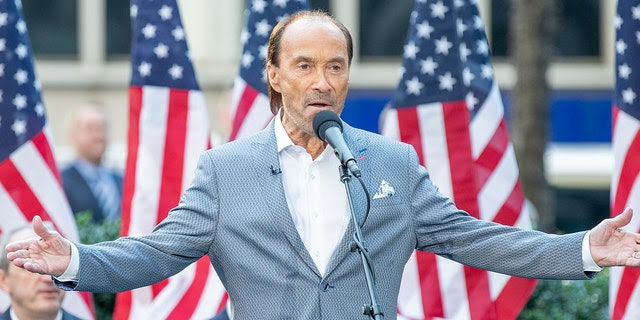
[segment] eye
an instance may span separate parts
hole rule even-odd
[[[303,64],[299,64],[298,67],[301,70],[306,71],[304,70],[308,70],[312,67],[310,65],[306,63],[301,63]]]
[[[330,64],[329,69],[334,72],[339,72],[343,69],[342,65],[338,64],[333,64],[335,65],[331,65]]]

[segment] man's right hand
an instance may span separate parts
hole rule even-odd
[[[15,266],[20,267],[32,272],[57,276],[62,275],[69,265],[71,258],[71,243],[57,232],[47,229],[39,216],[35,216],[32,221],[33,229],[38,237],[15,242],[11,243],[7,245],[7,257]]]

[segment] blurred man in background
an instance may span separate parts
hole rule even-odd
[[[20,320],[24,319],[53,320],[71,320],[80,319],[60,309],[65,294],[63,290],[56,288],[50,276],[46,275],[41,275],[29,272],[12,264],[7,260],[5,247],[7,243],[36,236],[29,223],[25,224],[7,233],[4,240],[0,243],[2,250],[2,255],[0,255],[0,289],[6,292],[11,297],[11,306],[0,315],[0,320]]]
[[[76,154],[75,160],[68,166],[61,171],[64,189],[74,214],[87,211],[92,212],[93,222],[100,222],[104,220],[112,220],[119,217],[122,192],[122,175],[104,166],[102,162],[108,141],[107,136],[107,122],[104,113],[97,103],[89,103],[80,106],[71,112],[66,120],[66,129],[69,140]]]

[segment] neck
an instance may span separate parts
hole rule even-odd
[[[288,135],[294,144],[302,147],[311,155],[312,159],[316,159],[326,148],[326,143],[318,138],[317,136],[304,132],[301,130],[291,130],[285,126],[285,129]]]

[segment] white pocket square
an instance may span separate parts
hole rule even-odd
[[[389,183],[384,180],[382,180],[380,185],[376,193],[374,194],[373,199],[377,199],[389,197],[393,196],[395,194],[395,190]]]

